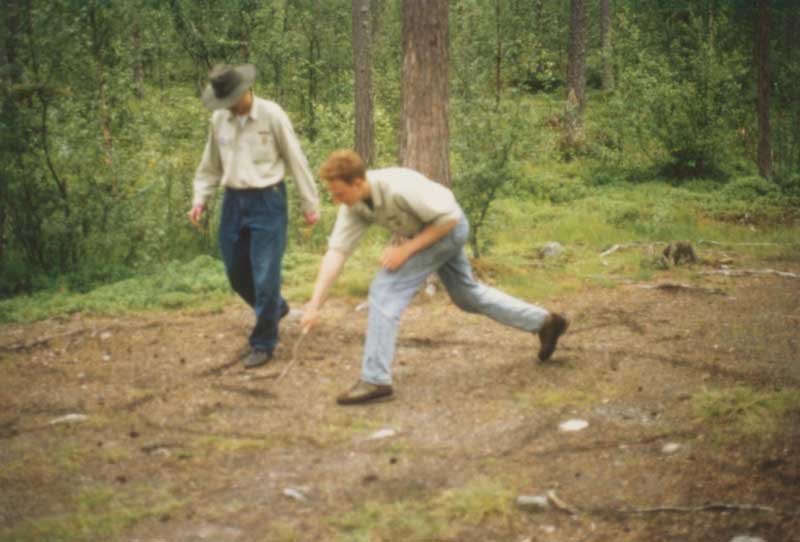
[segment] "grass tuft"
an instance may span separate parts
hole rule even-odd
[[[704,391],[694,398],[695,412],[701,419],[713,424],[716,430],[724,437],[726,435],[732,438],[766,436],[780,432],[780,426],[786,421],[788,414],[800,412],[800,390],[783,390],[763,391],[744,386],[740,386],[729,389]]]

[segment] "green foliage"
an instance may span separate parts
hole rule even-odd
[[[78,312],[115,313],[161,308],[179,308],[187,306],[214,306],[229,300],[231,295],[222,263],[208,256],[200,256],[187,263],[171,262],[150,275],[141,275],[97,288],[87,293],[76,293],[64,287],[0,301],[0,322],[35,320],[55,315]]]
[[[471,227],[470,238],[474,256],[479,258],[482,248],[480,234],[492,204],[502,193],[514,185],[519,178],[517,163],[518,150],[521,146],[526,130],[524,120],[529,116],[523,107],[524,102],[495,104],[482,100],[473,100],[461,104],[463,111],[458,112],[454,130],[452,148],[454,152],[454,187],[458,200],[469,219]]]
[[[0,531],[0,542],[36,542],[44,540],[51,542],[77,542],[104,539],[113,540],[126,528],[144,519],[161,517],[180,508],[183,504],[161,491],[141,490],[142,497],[149,497],[149,503],[137,502],[135,507],[124,505],[115,498],[115,489],[108,487],[97,487],[82,491],[75,500],[74,511],[65,514],[55,515],[28,521],[17,527]]]
[[[68,297],[206,255],[217,255],[217,201],[212,201],[207,223],[198,231],[186,222],[194,174],[207,133],[208,113],[197,98],[211,64],[251,62],[258,67],[257,94],[278,101],[289,112],[313,170],[332,149],[351,146],[353,137],[353,93],[350,2],[259,2],[243,0],[212,4],[184,0],[81,3],[66,0],[14,2],[0,14],[3,47],[0,69],[0,298],[43,291]],[[687,192],[709,217],[746,223],[796,220],[800,203],[800,100],[795,82],[800,74],[800,49],[794,42],[797,14],[780,3],[771,10],[772,47],[771,56],[774,180],[758,181],[753,164],[758,136],[753,107],[755,79],[752,67],[752,12],[741,3],[653,3],[645,7],[629,0],[614,3],[612,36],[617,85],[613,91],[588,91],[586,115],[587,146],[570,164],[562,164],[557,145],[561,136],[569,20],[569,3],[470,0],[450,5],[451,141],[454,187],[473,224],[474,254],[485,254],[513,210],[497,204],[505,198],[560,205],[591,199],[597,187],[673,182],[688,188],[706,182],[707,186]],[[377,167],[396,164],[402,53],[402,4],[382,1],[373,48]],[[287,281],[292,291],[305,296],[311,269],[325,248],[335,209],[326,201],[323,223],[311,233],[299,219],[297,196],[289,182],[293,202],[289,252],[311,255]],[[671,214],[659,215],[652,207],[617,209],[612,217],[598,217],[600,237],[636,223],[635,235],[669,235]],[[359,271],[343,291],[360,296],[369,280]],[[590,46],[588,77],[600,73],[600,55]],[[590,15],[589,42],[597,43],[599,17]],[[82,305],[58,302],[65,311]],[[179,292],[169,304],[183,304]]]
[[[788,414],[800,412],[800,393],[796,390],[783,390],[763,391],[743,386],[725,390],[709,390],[695,397],[695,405],[697,413],[702,419],[714,424],[720,431],[728,431],[733,437],[769,435],[779,431],[781,423],[785,422]]]
[[[742,151],[742,143],[737,134],[737,129],[747,125],[752,113],[751,99],[746,97],[746,80],[749,66],[746,51],[732,44],[737,28],[722,12],[711,21],[690,11],[682,23],[676,25],[669,39],[666,53],[659,44],[654,44],[651,36],[643,32],[637,19],[646,16],[631,10],[622,13],[619,18],[622,32],[615,48],[619,56],[618,91],[609,99],[609,106],[600,123],[603,127],[603,138],[596,141],[612,154],[623,153],[623,160],[636,162],[649,161],[668,177],[677,180],[698,177],[724,177],[738,161],[737,157]]]

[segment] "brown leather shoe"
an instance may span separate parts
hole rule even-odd
[[[359,380],[359,382],[349,390],[337,397],[337,403],[341,405],[347,405],[358,404],[368,402],[375,402],[388,400],[392,398],[393,390],[391,385],[384,385],[374,384]]]
[[[555,351],[559,337],[566,332],[569,326],[569,320],[560,314],[555,313],[551,313],[546,319],[542,327],[538,332],[538,336],[540,340],[540,349],[538,355],[539,360],[543,362],[548,360]]]

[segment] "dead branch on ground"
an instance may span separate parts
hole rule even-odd
[[[662,283],[653,285],[647,284],[638,285],[637,287],[643,289],[653,289],[669,291],[693,291],[703,293],[718,295],[727,295],[722,289],[694,286],[683,283]]]
[[[721,275],[729,277],[737,277],[755,275],[774,275],[786,278],[800,278],[800,274],[775,270],[767,268],[768,269],[740,269],[736,270],[732,269],[726,269],[700,272],[701,275]]]

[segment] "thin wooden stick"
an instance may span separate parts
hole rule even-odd
[[[300,335],[296,341],[292,351],[292,355],[291,359],[289,363],[284,369],[275,381],[278,382],[286,375],[296,361],[299,348],[307,334],[307,330],[303,330]]]
[[[546,494],[550,502],[552,502],[555,507],[572,515],[578,515],[579,511],[573,507],[569,505],[564,501],[552,490],[548,490]]]
[[[702,275],[721,275],[731,277],[735,277],[751,275],[775,275],[786,278],[800,278],[800,274],[775,270],[773,269],[741,269],[739,270],[727,269],[722,270],[706,271],[699,273]]]
[[[642,514],[651,513],[672,512],[691,513],[705,511],[732,511],[730,510],[744,511],[775,512],[774,508],[768,506],[756,505],[724,504],[726,503],[715,503],[706,505],[694,507],[670,506],[647,508],[625,509],[617,511],[626,514]]]
[[[629,243],[615,244],[600,254],[601,257],[605,257],[610,255],[619,250],[631,248],[644,247],[648,247],[652,248],[657,242],[653,242],[651,243]]]

